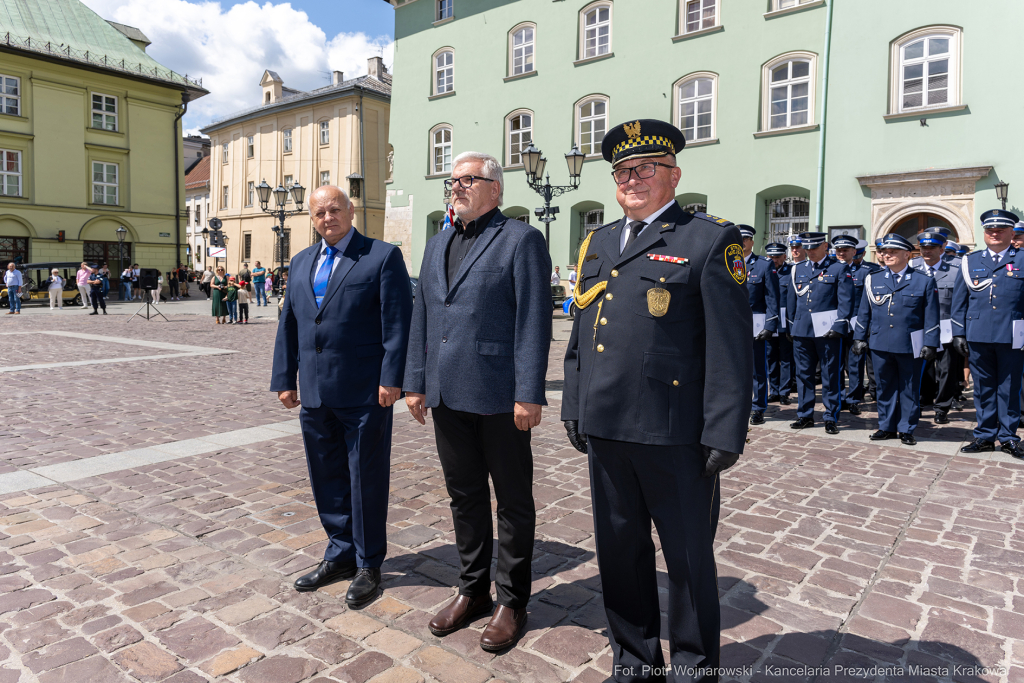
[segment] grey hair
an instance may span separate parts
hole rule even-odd
[[[482,172],[484,176],[499,183],[501,190],[498,197],[498,206],[502,206],[503,200],[504,185],[503,178],[503,170],[498,160],[493,156],[483,153],[470,151],[458,154],[452,162],[452,169],[456,168],[461,163],[467,161],[478,161],[482,163]]]
[[[313,200],[319,193],[323,194],[323,191],[333,190],[340,194],[344,200],[347,208],[351,208],[352,204],[347,194],[339,187],[331,185],[325,185],[317,188],[312,191],[307,202],[309,216],[313,216]]]

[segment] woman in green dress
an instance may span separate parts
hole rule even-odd
[[[216,268],[216,275],[211,282],[212,315],[216,318],[216,324],[223,324],[228,313],[225,297],[228,286],[228,281],[223,267]]]

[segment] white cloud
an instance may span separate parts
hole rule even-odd
[[[295,9],[288,3],[259,5],[250,1],[224,10],[219,2],[190,2],[183,0],[82,0],[103,18],[140,28],[153,43],[146,51],[164,66],[193,77],[201,77],[203,86],[210,94],[190,104],[184,123],[185,131],[193,133],[210,122],[260,103],[261,92],[259,81],[265,69],[277,71],[287,87],[306,90],[329,84],[331,70],[343,71],[346,78],[366,74],[368,57],[382,54],[389,69],[393,61],[393,43],[388,36],[372,37],[362,33],[341,33],[328,40],[323,31],[311,21],[306,13]]]

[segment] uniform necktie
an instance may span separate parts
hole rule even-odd
[[[622,251],[624,252],[630,243],[634,241],[642,229],[645,227],[646,223],[642,221],[634,221],[629,224],[629,231],[627,234],[626,240]]]
[[[326,246],[324,252],[327,257],[321,265],[315,277],[313,289],[317,307],[320,307],[327,290],[330,277],[332,273],[335,259],[338,249],[333,246]]]
[[[934,270],[932,266],[928,266],[928,275],[932,277],[934,276]]]

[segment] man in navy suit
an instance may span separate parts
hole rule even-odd
[[[767,407],[768,397],[768,369],[769,363],[768,342],[779,329],[779,282],[774,263],[768,257],[760,257],[753,253],[753,243],[756,232],[754,228],[748,225],[741,224],[736,226],[740,231],[747,275],[746,287],[754,322],[753,355],[753,391],[750,421],[751,425],[759,425],[765,422],[763,414]]]
[[[378,594],[381,566],[386,553],[386,520],[388,503],[393,404],[398,400],[404,372],[412,303],[410,280],[399,248],[364,236],[351,226],[355,208],[338,187],[322,186],[310,195],[309,212],[321,240],[293,257],[275,344],[271,387],[289,410],[300,405],[296,390],[296,375],[301,391],[300,419],[314,499],[329,542],[318,568],[294,581],[296,590],[310,592],[335,580],[353,578],[345,600],[355,609],[373,600]]]
[[[438,453],[451,503],[455,534],[461,565],[459,595],[432,618],[428,626],[434,635],[446,636],[492,609],[490,571],[493,537],[488,476],[492,482],[497,503],[498,547],[495,581],[498,606],[479,639],[484,651],[500,651],[514,644],[526,624],[526,607],[531,594],[531,567],[535,525],[535,510],[532,487],[531,429],[540,423],[551,334],[551,262],[542,233],[527,224],[504,216],[499,209],[503,192],[503,173],[498,161],[489,155],[468,151],[456,157],[446,188],[452,193],[456,224],[427,241],[415,301],[404,387],[410,414],[423,425],[428,408],[432,410]]]

